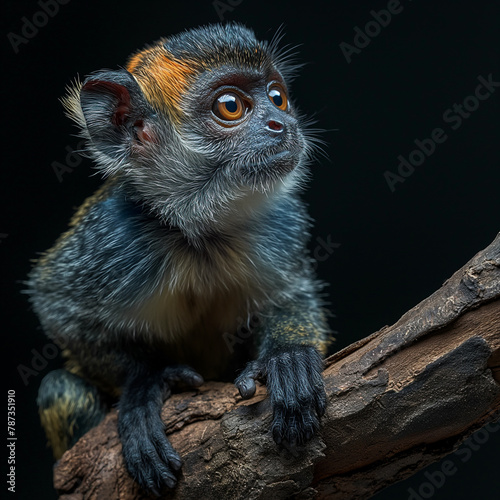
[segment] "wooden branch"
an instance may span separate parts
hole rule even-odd
[[[171,442],[183,458],[184,466],[177,488],[164,498],[181,499],[279,499],[292,498],[364,499],[390,484],[405,478],[451,452],[474,431],[500,416],[500,233],[492,244],[473,258],[437,291],[408,312],[397,322],[346,348],[327,359],[324,373],[329,403],[322,425],[321,435],[295,453],[277,447],[270,436],[271,413],[264,387],[259,387],[256,398],[243,402],[232,384],[208,383],[196,391],[173,395],[164,405],[162,414]],[[108,498],[133,499],[147,498],[125,472],[117,430],[117,413],[113,410],[98,427],[89,432],[63,456],[55,470],[54,483],[63,500]]]

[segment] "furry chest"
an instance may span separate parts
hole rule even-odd
[[[194,330],[202,331],[208,333],[212,331],[232,331],[238,326],[238,322],[247,314],[247,297],[239,290],[216,291],[205,295],[201,295],[190,292],[173,292],[165,289],[158,292],[146,302],[139,313],[140,319],[147,324],[149,331],[167,342],[176,342],[180,337],[184,337]]]
[[[229,341],[240,326],[246,323],[250,312],[247,298],[242,290],[232,289],[233,290],[218,291],[202,297],[191,293],[174,293],[163,291],[155,295],[141,311],[141,319],[147,323],[148,329],[163,347],[166,356],[176,362],[188,364],[197,370],[206,378],[219,378],[220,374],[226,371],[234,355],[234,345]]]

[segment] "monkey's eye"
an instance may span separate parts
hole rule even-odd
[[[234,92],[227,92],[216,98],[213,107],[213,113],[222,120],[227,121],[234,121],[238,120],[244,116],[248,109],[248,105],[239,95]]]
[[[272,103],[280,109],[286,111],[288,107],[288,100],[286,94],[284,90],[279,84],[274,84],[269,88],[268,95]]]

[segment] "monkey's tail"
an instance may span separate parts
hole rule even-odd
[[[39,389],[37,400],[41,422],[56,460],[60,458],[65,451],[73,446],[79,438],[101,421],[107,412],[107,408],[98,389],[78,376],[63,369],[59,369],[48,373],[43,379]]]

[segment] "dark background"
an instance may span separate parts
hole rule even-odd
[[[328,283],[338,349],[396,321],[402,314],[434,291],[456,270],[492,241],[499,230],[498,217],[500,205],[499,88],[454,131],[443,120],[443,112],[473,94],[480,75],[500,82],[499,51],[500,2],[402,1],[403,10],[348,64],[339,47],[340,42],[353,43],[355,27],[363,28],[372,18],[370,10],[386,9],[388,0],[348,2],[222,0],[228,6],[223,19],[240,21],[254,28],[260,38],[270,38],[283,23],[286,44],[299,45],[299,61],[307,63],[291,90],[302,111],[317,118],[328,159],[319,157],[313,168],[313,177],[304,196],[316,221],[310,249],[329,239],[339,246],[318,265],[318,275]],[[38,421],[35,397],[43,375],[60,364],[52,359],[24,384],[17,371],[19,365],[31,366],[34,349],[40,352],[47,343],[21,289],[32,259],[49,247],[64,229],[73,211],[100,183],[89,161],[72,157],[78,166],[58,179],[51,164],[67,162],[68,148],[77,148],[78,139],[58,100],[72,79],[102,68],[114,68],[124,64],[129,54],[146,43],[190,27],[220,21],[212,1],[156,2],[100,2],[71,0],[15,53],[6,33],[21,34],[24,16],[31,20],[42,9],[35,1],[3,3],[4,90],[1,101],[4,133],[1,197],[0,251],[4,344],[7,386],[17,394],[17,494],[19,498],[55,499],[51,484],[51,457]],[[498,490],[500,432],[489,435],[465,464],[454,455],[450,456],[459,471],[433,492],[436,499],[486,498]],[[445,128],[449,138],[391,193],[383,172],[397,172],[397,157],[415,150],[414,140],[428,138],[435,127]],[[407,498],[427,480],[422,472],[380,493],[376,498]],[[439,470],[439,463],[428,467],[429,471]]]

